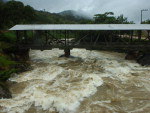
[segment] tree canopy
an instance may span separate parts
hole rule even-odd
[[[122,15],[121,15],[117,17],[115,17],[113,12],[106,12],[103,14],[98,14],[94,15],[94,23],[99,24],[125,24],[132,23],[134,22],[129,22],[126,17],[125,17]]]
[[[21,2],[17,1],[10,1],[5,3],[1,2],[0,3],[0,11],[1,15],[0,19],[1,27],[12,26],[16,24],[30,23],[34,20],[35,14],[35,12],[33,8],[29,6],[23,6],[25,5]]]

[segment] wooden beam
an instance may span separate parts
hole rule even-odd
[[[92,31],[88,31],[90,32],[90,43],[92,46],[93,40]]]
[[[138,31],[138,39],[140,42],[141,39],[142,31],[140,31],[142,30]]]
[[[25,42],[27,45],[27,31],[24,31],[24,34]]]
[[[130,31],[130,42],[134,41],[133,40],[133,31]]]
[[[150,42],[150,31],[148,29],[147,33],[148,31],[148,36],[147,37],[149,40]]]
[[[67,45],[67,31],[65,29],[65,48]]]
[[[16,44],[19,45],[19,31],[16,31]]]
[[[98,33],[98,35],[94,43],[95,46],[100,36],[100,33]]]

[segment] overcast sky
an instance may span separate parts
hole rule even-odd
[[[40,10],[45,9],[46,11],[53,12],[60,12],[65,10],[69,10],[82,11],[86,13],[90,16],[92,17],[95,14],[107,12],[111,11],[115,13],[116,17],[117,16],[121,14],[125,14],[124,15],[126,18],[127,16],[130,21],[132,20],[136,22],[136,23],[140,23],[140,10],[143,9],[149,9],[149,11],[145,12],[143,12],[143,20],[148,19],[150,19],[150,0],[19,0],[26,4],[28,4],[35,8],[36,9]]]

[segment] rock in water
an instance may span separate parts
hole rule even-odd
[[[143,66],[146,65],[150,65],[150,55],[148,54],[146,54],[141,51],[129,51],[126,56],[125,59],[128,60],[135,60],[140,64]]]
[[[141,57],[143,57],[144,53],[141,51],[129,51],[126,56],[125,59],[128,60],[136,60],[140,58]]]
[[[5,87],[5,85],[0,85],[0,99],[3,98],[12,98],[11,93],[8,89],[9,88]]]
[[[150,65],[150,55],[144,55],[144,56],[138,59],[137,62],[143,66],[146,65],[146,66]]]

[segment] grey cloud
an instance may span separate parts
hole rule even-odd
[[[121,15],[119,14],[124,14],[125,17],[128,17],[129,20],[132,20],[138,23],[140,22],[140,10],[143,9],[149,9],[149,11],[147,12],[143,12],[143,20],[148,19],[150,19],[150,5],[149,0],[19,0],[25,3],[30,5],[36,9],[41,10],[41,9],[45,9],[46,11],[53,12],[60,12],[66,10],[72,10],[81,11],[86,13],[91,16],[95,15],[94,14],[107,12],[110,11],[114,12],[116,16]]]

